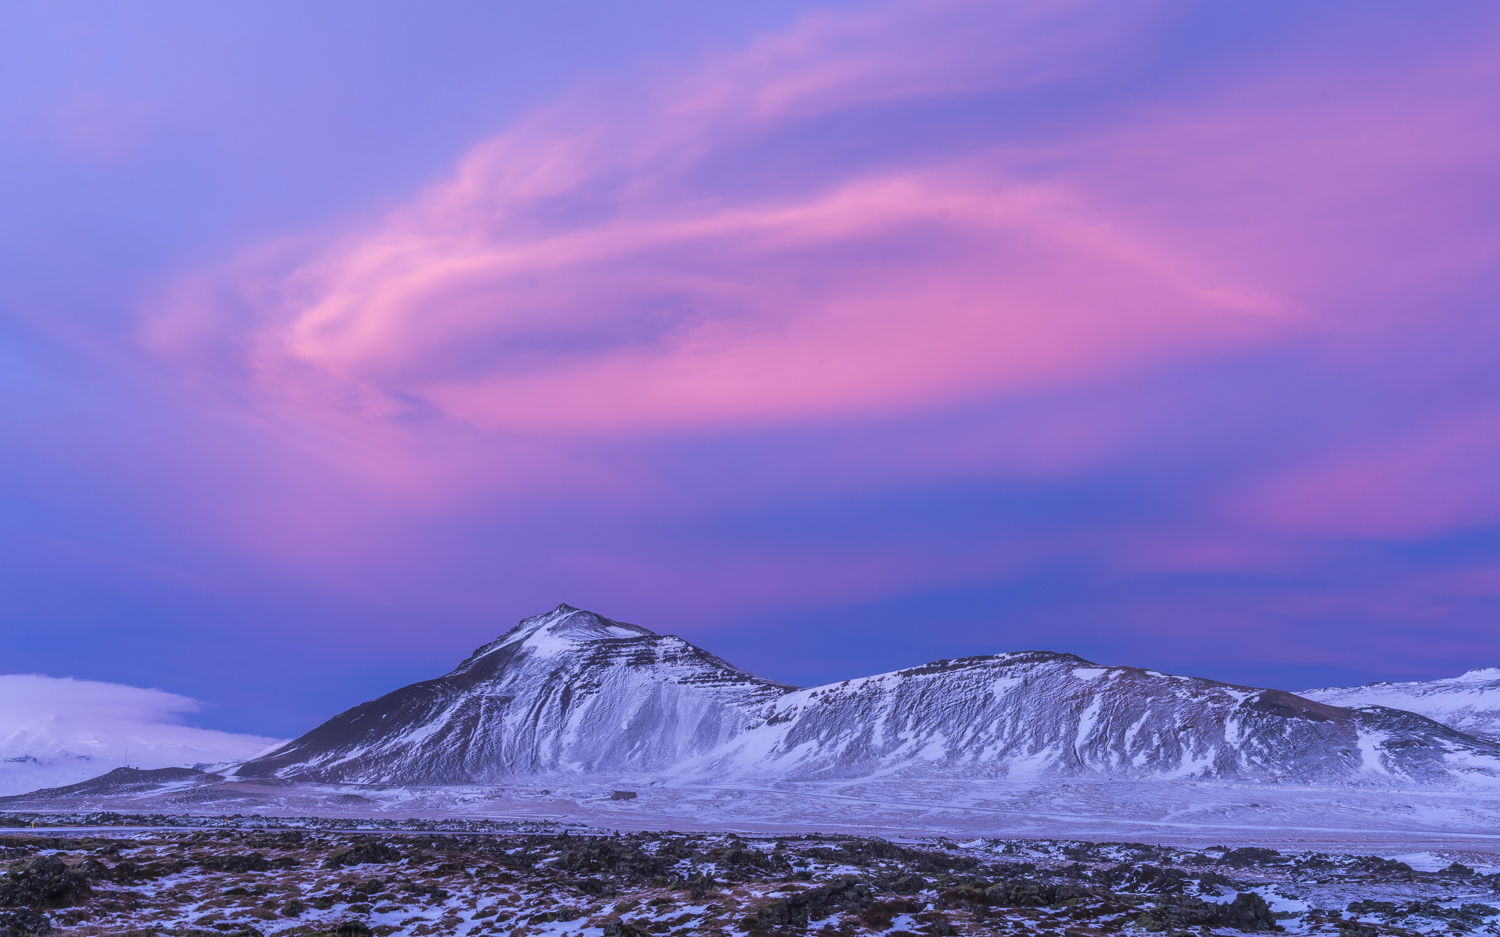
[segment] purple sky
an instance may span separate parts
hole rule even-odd
[[[1444,676],[1500,661],[1500,15],[1494,4],[988,2],[387,4],[7,3],[0,20],[0,669],[154,686],[208,701],[205,726],[287,736],[380,691],[438,673],[521,618],[564,601],[687,638],[763,675],[805,685],[957,655],[1035,648],[1281,688]]]

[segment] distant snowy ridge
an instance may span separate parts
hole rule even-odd
[[[714,778],[754,777],[819,780],[883,777],[1023,779],[1090,776],[1129,779],[1213,778],[1300,783],[1444,783],[1463,778],[1500,778],[1500,746],[1488,745],[1414,714],[1389,709],[1349,710],[1312,701],[1284,691],[1256,689],[1126,667],[1102,667],[1070,654],[1023,652],[948,661],[791,693],[770,705],[763,723],[718,751],[683,767],[683,774]]]
[[[1500,742],[1500,668],[1474,669],[1458,677],[1423,682],[1375,683],[1363,686],[1314,689],[1300,694],[1308,698],[1343,707],[1385,706],[1417,713],[1470,735]]]
[[[1382,707],[1347,709],[1277,690],[1256,689],[1126,667],[1103,667],[1066,653],[1024,652],[950,660],[810,689],[798,689],[751,675],[674,636],[664,636],[566,605],[526,620],[439,679],[418,683],[356,707],[235,771],[239,777],[416,785],[487,783],[525,775],[602,774],[668,783],[895,778],[1205,778],[1336,785],[1500,783],[1500,744],[1473,738],[1418,714]]]
[[[200,708],[195,700],[163,691],[102,682],[28,674],[0,674],[0,796],[81,782],[127,764],[144,768],[184,767],[200,764],[235,764],[280,743],[275,739],[199,728],[181,724],[181,715]]]

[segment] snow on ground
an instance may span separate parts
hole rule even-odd
[[[844,783],[784,783],[760,786],[661,786],[630,778],[554,777],[519,779],[503,785],[441,788],[320,784],[205,778],[149,790],[7,799],[0,810],[42,810],[75,814],[106,810],[134,813],[401,818],[463,818],[566,823],[609,829],[731,831],[773,835],[814,832],[910,838],[924,836],[1062,838],[1190,843],[1253,842],[1313,849],[1329,844],[1381,844],[1407,852],[1500,844],[1500,791],[1397,787],[1339,788],[1185,780],[1166,782],[1082,781],[919,781],[892,779]]]

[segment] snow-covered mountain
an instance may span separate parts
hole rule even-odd
[[[747,673],[680,639],[562,605],[551,612],[527,619],[438,679],[417,683],[351,709],[280,748],[237,768],[236,776],[421,784],[442,784],[492,780],[510,775],[573,772],[636,774],[657,771],[711,750],[753,728],[764,705],[794,689]]]
[[[1382,706],[1415,712],[1467,734],[1500,742],[1500,668],[1485,668],[1470,671],[1458,677],[1424,682],[1376,683],[1363,686],[1327,688],[1304,691],[1303,696],[1333,705],[1345,707]]]
[[[1103,776],[1135,779],[1197,777],[1314,783],[1380,781],[1444,782],[1460,776],[1500,777],[1500,747],[1470,738],[1423,717],[1391,709],[1350,710],[1319,703],[1283,691],[1256,689],[1126,667],[1102,667],[1070,654],[1023,652],[948,661],[786,694],[765,709],[764,722],[725,747],[683,768],[707,777],[761,776],[811,780],[882,776],[1000,778]]]
[[[1461,779],[1500,780],[1500,744],[1475,739],[1417,714],[1381,707],[1346,709],[1276,690],[1255,689],[1125,667],[1103,667],[1066,653],[1024,652],[946,661],[800,691],[747,673],[677,638],[565,606],[525,621],[442,678],[413,685],[353,709],[236,771],[239,776],[410,784],[482,783],[520,775],[593,772],[683,783],[735,780],[1100,777],[1155,779],[1194,777],[1308,783],[1447,783]]]

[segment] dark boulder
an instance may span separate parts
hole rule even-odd
[[[384,863],[395,862],[402,858],[400,851],[388,844],[376,841],[367,841],[356,846],[336,851],[329,855],[324,864],[330,868],[336,868],[371,863]]]
[[[1351,870],[1384,874],[1403,873],[1410,873],[1414,871],[1412,867],[1406,863],[1377,856],[1368,856],[1357,859],[1351,866]]]
[[[1155,865],[1146,864],[1135,867],[1123,882],[1135,890],[1160,894],[1177,893],[1184,891],[1187,880],[1186,874],[1177,869],[1160,867]]]
[[[87,898],[91,891],[86,876],[72,869],[55,856],[42,856],[32,861],[15,864],[0,880],[0,907],[29,907],[36,908],[63,907]]]
[[[198,860],[198,864],[205,870],[238,874],[254,871],[261,872],[270,870],[272,866],[268,859],[258,851],[247,854],[241,854],[218,856],[207,856]]]
[[[0,913],[0,937],[30,937],[49,933],[52,929],[50,922],[44,914],[28,909],[23,909],[6,913]]]
[[[811,922],[821,920],[839,911],[861,910],[872,904],[874,893],[870,885],[851,878],[798,892],[762,906],[746,917],[744,925],[751,930],[768,930],[790,926],[805,927]]]
[[[1180,930],[1202,926],[1231,928],[1243,931],[1280,930],[1269,907],[1260,895],[1252,893],[1241,893],[1230,903],[1212,903],[1189,897],[1173,897],[1158,904],[1154,910],[1146,915],[1155,924],[1154,928],[1147,924],[1147,929],[1162,929]]]
[[[1045,907],[1057,900],[1057,887],[1041,880],[1019,878],[1014,880],[998,882],[985,889],[983,893],[985,902],[993,905],[1011,907]]]
[[[1219,859],[1219,864],[1236,868],[1245,868],[1249,867],[1276,864],[1282,860],[1282,856],[1276,850],[1260,847],[1241,847],[1227,852]]]

